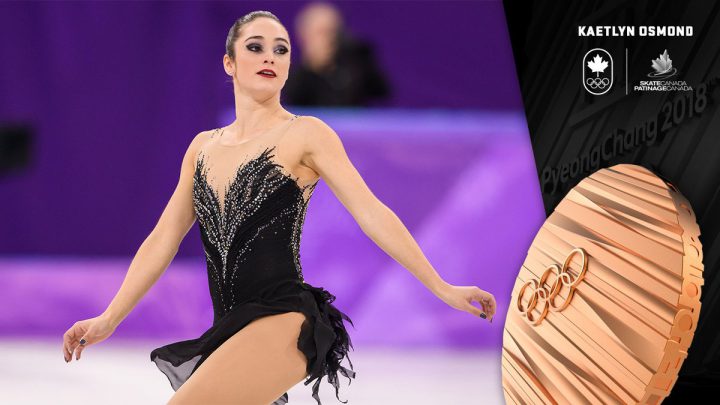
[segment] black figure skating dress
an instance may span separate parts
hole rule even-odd
[[[199,152],[194,174],[193,189],[193,202],[198,221],[205,253],[210,291],[214,312],[213,325],[198,338],[174,343],[152,350],[150,358],[168,378],[174,390],[178,389],[216,348],[256,318],[288,312],[302,312],[307,318],[302,325],[297,345],[308,359],[306,386],[314,380],[312,395],[320,405],[318,390],[323,375],[335,387],[336,397],[342,402],[339,397],[339,373],[350,379],[356,377],[347,352],[353,346],[342,320],[353,321],[331,304],[336,297],[322,288],[316,288],[304,282],[299,255],[300,238],[307,205],[317,183],[300,186],[296,178],[274,160],[276,146],[265,146],[254,152],[238,152],[244,148],[220,144],[221,131],[215,130],[207,143]],[[288,403],[287,391],[273,405],[280,405]],[[227,184],[221,196],[211,184]],[[347,357],[350,370],[339,363]],[[216,178],[227,178],[225,182],[213,183]],[[232,169],[222,169],[221,162]],[[221,169],[210,171],[216,164]]]

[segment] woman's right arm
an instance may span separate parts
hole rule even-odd
[[[177,253],[180,244],[196,219],[192,198],[193,179],[197,154],[208,132],[197,134],[184,154],[178,184],[154,228],[140,246],[131,263],[121,286],[105,311],[97,317],[76,322],[63,336],[63,351],[66,362],[70,361],[77,347],[76,357],[79,361],[82,350],[89,345],[101,342],[109,337],[164,272]]]
[[[105,317],[115,326],[122,322],[140,300],[165,271],[174,258],[183,239],[196,220],[192,198],[193,178],[196,158],[198,149],[204,137],[204,133],[200,133],[193,139],[184,156],[177,185],[158,221],[154,228],[146,238],[139,248],[130,265],[125,278],[119,290],[105,311],[101,316]]]

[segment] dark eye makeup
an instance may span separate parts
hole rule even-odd
[[[262,52],[262,46],[258,44],[254,43],[251,43],[246,46],[247,49],[253,52]],[[278,50],[280,54],[284,54],[288,52],[288,49],[284,46],[280,46],[276,48],[276,53]]]

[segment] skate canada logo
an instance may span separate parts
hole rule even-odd
[[[681,90],[683,91],[692,90],[692,87],[687,85],[686,81],[680,80],[666,80],[674,77],[677,73],[677,68],[672,65],[672,61],[666,48],[663,53],[657,58],[651,61],[651,66],[654,70],[646,74],[648,77],[655,80],[641,80],[638,84],[634,86],[634,91],[672,91]]]
[[[587,52],[583,58],[583,87],[590,93],[596,95],[600,95],[609,91],[613,84],[613,74],[614,64],[611,55],[605,50],[601,48],[594,48]]]

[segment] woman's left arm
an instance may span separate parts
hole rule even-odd
[[[443,280],[427,259],[414,239],[397,215],[384,204],[373,194],[349,159],[339,137],[332,128],[316,117],[306,116],[304,120],[307,126],[304,137],[304,154],[303,163],[317,172],[353,217],[365,234],[385,252],[410,272],[438,297],[452,307],[491,320],[495,313],[496,307],[494,295],[475,286],[454,286]],[[471,304],[473,300],[482,305],[483,310]]]

